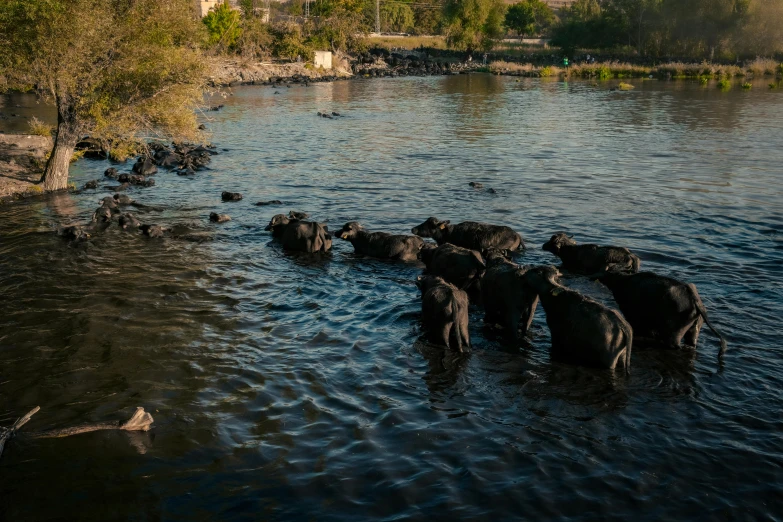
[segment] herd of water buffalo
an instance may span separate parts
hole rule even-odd
[[[578,243],[564,233],[554,234],[542,248],[560,258],[563,270],[599,280],[611,291],[622,314],[560,283],[561,272],[553,266],[521,266],[513,262],[514,253],[525,249],[522,237],[509,227],[475,222],[450,223],[432,217],[412,229],[412,236],[367,231],[357,222],[346,223],[337,233],[331,233],[325,224],[307,220],[308,214],[293,212],[273,216],[266,228],[284,249],[310,253],[329,252],[334,236],[351,243],[358,254],[377,258],[423,262],[427,268],[417,281],[422,301],[422,321],[431,342],[462,352],[470,348],[468,324],[470,303],[484,306],[486,323],[502,328],[509,340],[516,342],[527,333],[540,300],[551,335],[551,355],[554,360],[586,366],[613,369],[620,363],[628,372],[633,343],[678,350],[682,344],[696,346],[701,327],[705,322],[720,340],[719,358],[726,351],[726,341],[710,322],[695,286],[650,272],[639,272],[640,259],[626,248]],[[104,175],[121,181],[121,185],[109,189],[122,190],[131,184],[147,186],[158,165],[188,176],[205,167],[216,152],[210,148],[179,145],[171,148],[158,146],[151,156],[140,158],[129,175],[120,175],[112,167]],[[117,218],[120,227],[151,237],[163,237],[167,230],[155,224],[143,224],[132,214],[123,209],[129,205],[145,208],[123,193],[103,198],[88,227],[76,225],[60,228],[59,234],[71,240],[85,239]],[[240,193],[222,192],[222,201],[237,201],[243,199]],[[231,219],[228,215],[212,212],[209,221],[222,223]],[[256,205],[281,205],[281,201],[273,200]],[[97,181],[86,184],[85,189],[97,188]],[[423,238],[432,238],[436,244],[426,242]]]
[[[521,236],[509,227],[473,222],[455,224],[432,217],[412,229],[413,236],[366,231],[358,222],[347,222],[334,236],[351,243],[359,255],[406,261],[421,260],[427,268],[418,279],[422,302],[422,320],[430,341],[461,352],[470,347],[468,307],[471,302],[484,306],[486,323],[500,326],[511,340],[516,341],[528,331],[539,300],[544,309],[552,340],[551,355],[554,360],[584,366],[614,369],[619,363],[628,371],[633,342],[671,349],[679,349],[682,343],[695,347],[704,321],[721,340],[720,357],[726,349],[726,341],[711,324],[695,286],[649,272],[639,272],[640,259],[626,248],[577,243],[565,233],[554,234],[542,248],[560,258],[564,270],[598,279],[612,292],[622,314],[559,283],[560,272],[554,266],[520,266],[512,261],[513,253],[525,248]],[[266,228],[287,249],[313,253],[330,251],[333,236],[327,226],[293,213],[275,215]],[[423,238],[433,238],[437,244],[425,242]]]

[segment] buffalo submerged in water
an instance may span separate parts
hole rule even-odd
[[[412,229],[412,233],[418,236],[433,239],[440,245],[447,243],[481,252],[488,249],[493,248],[512,251],[524,248],[524,243],[521,236],[509,227],[469,221],[453,225],[448,221],[441,221],[434,217],[430,217],[426,221]]]

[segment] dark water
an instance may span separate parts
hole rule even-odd
[[[154,188],[130,190],[132,198],[162,208],[139,213],[143,220],[177,228],[186,238],[150,240],[111,228],[85,245],[67,244],[52,233],[58,223],[87,220],[103,191],[0,206],[0,426],[37,405],[43,408],[25,429],[33,430],[127,417],[136,405],[152,411],[157,423],[148,435],[101,432],[65,439],[11,441],[0,461],[0,519],[181,520],[554,519],[558,518],[782,520],[781,317],[783,313],[783,188],[783,93],[761,89],[723,93],[688,83],[639,82],[634,92],[615,93],[584,83],[547,83],[474,75],[457,77],[345,82],[287,89],[239,88],[207,122],[219,151],[210,169],[191,180],[161,172]],[[263,229],[276,208],[252,206],[259,200],[278,199],[335,227],[355,218],[373,229],[404,233],[431,215],[454,221],[479,220],[514,226],[531,245],[521,262],[554,263],[539,247],[554,231],[569,230],[578,240],[626,245],[642,256],[643,267],[696,283],[715,323],[730,340],[724,366],[716,364],[717,342],[705,329],[697,353],[634,351],[631,376],[550,363],[543,311],[539,308],[528,345],[507,347],[483,327],[479,308],[471,312],[472,355],[457,359],[419,341],[417,266],[358,258],[346,242],[335,242],[333,255],[318,258],[283,253]],[[72,170],[78,184],[101,176],[105,162],[80,161]],[[605,301],[611,299],[598,283],[572,278],[566,282]],[[233,222],[212,226],[206,219],[211,210],[229,213]],[[245,193],[241,203],[220,203],[223,189]],[[338,110],[347,117],[330,121],[315,117],[316,110]],[[497,189],[497,195],[471,190],[471,179]]]

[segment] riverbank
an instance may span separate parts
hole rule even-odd
[[[37,184],[41,177],[43,163],[52,146],[52,140],[48,137],[30,135],[0,134],[0,204],[27,196],[41,194],[43,189]]]
[[[609,61],[590,63],[578,63],[565,67],[550,65],[538,65],[530,63],[520,63],[505,61],[493,61],[489,66],[489,71],[494,74],[529,77],[570,77],[590,79],[612,79],[654,77],[673,79],[724,79],[738,77],[754,79],[763,77],[778,78],[783,74],[783,65],[775,60],[759,58],[742,65],[729,65],[704,62],[698,64],[694,63],[672,62],[649,66],[617,61]]]
[[[333,56],[333,68],[329,70],[315,67],[311,64],[299,63],[282,63],[254,62],[233,58],[221,58],[214,61],[208,81],[212,86],[221,87],[240,85],[271,84],[280,81],[310,82],[329,81],[352,77],[349,61],[340,56]]]

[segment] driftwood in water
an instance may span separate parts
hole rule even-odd
[[[94,431],[103,430],[148,431],[153,423],[153,417],[141,407],[137,407],[136,411],[130,419],[124,422],[119,421],[102,423],[86,424],[72,427],[25,434],[25,436],[35,438],[55,438],[71,436]],[[41,409],[37,407],[30,412],[18,420],[8,429],[0,428],[0,457],[6,441],[14,437],[19,428],[29,421],[32,416]]]
[[[36,407],[14,423],[11,427],[7,429],[0,427],[0,457],[2,455],[6,441],[11,439],[15,435],[16,431],[29,421],[32,416],[40,410],[40,407]]]

